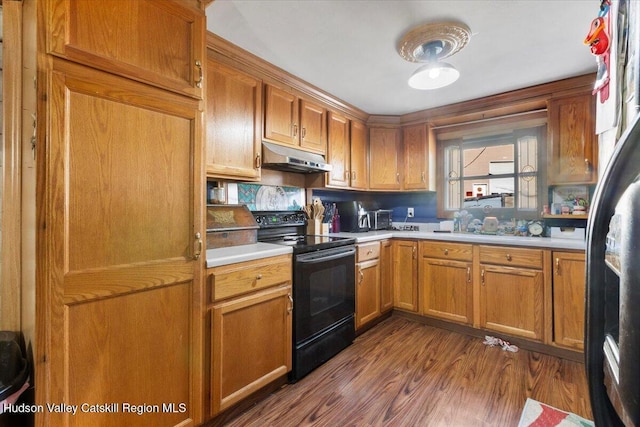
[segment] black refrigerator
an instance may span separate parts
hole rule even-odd
[[[640,115],[635,120],[618,141],[613,154],[595,190],[588,223],[586,281],[585,363],[592,409],[596,426],[640,426]]]

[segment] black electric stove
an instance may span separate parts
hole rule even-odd
[[[293,252],[293,265],[292,286],[294,314],[292,336],[293,340],[292,369],[289,375],[290,381],[297,381],[330,358],[351,344],[355,337],[355,239],[306,234],[306,217],[302,211],[257,211],[252,213],[260,227],[258,234],[258,241],[292,246]]]
[[[258,232],[258,241],[291,246],[295,254],[303,253],[346,246],[355,244],[355,238],[336,237],[324,235],[310,235],[306,234],[306,217],[304,213],[300,211],[254,211],[253,214],[260,228]]]

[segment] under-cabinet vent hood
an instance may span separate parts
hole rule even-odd
[[[322,155],[311,153],[294,148],[286,147],[271,143],[262,142],[262,167],[265,168],[298,173],[309,173],[328,172],[332,170],[332,166],[326,162]]]

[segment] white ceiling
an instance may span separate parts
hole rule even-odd
[[[599,10],[598,0],[423,0],[216,0],[206,8],[208,30],[275,65],[370,114],[398,115],[477,98],[596,71],[596,59],[582,42]],[[400,38],[410,29],[420,24],[441,21],[459,21],[470,27],[472,34],[469,44],[460,52],[446,59],[460,71],[461,75],[458,81],[448,87],[431,91],[419,91],[408,87],[407,79],[421,64],[407,62],[397,53],[396,46]]]

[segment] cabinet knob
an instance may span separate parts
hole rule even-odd
[[[306,135],[306,128],[304,127],[302,127],[301,133],[301,137],[304,139]]]
[[[483,268],[481,271],[481,282],[482,286],[485,286],[485,271]]]
[[[560,275],[560,258],[556,258],[555,263],[555,273],[556,275]]]
[[[507,261],[512,261],[512,256],[510,254],[506,254],[506,257]]]
[[[256,280],[258,280],[262,279],[262,274],[258,274],[256,277]]]
[[[449,252],[448,248],[445,248],[444,251],[444,255],[448,255],[449,253]]]
[[[195,242],[197,246],[193,257],[196,261],[199,259],[202,253],[203,245],[203,243],[200,232],[196,232],[195,235],[196,242]]]
[[[294,124],[293,127],[293,135],[294,137],[297,136],[298,128],[297,124]]]
[[[294,305],[293,299],[291,293],[290,293],[287,295],[290,302],[290,305],[287,311],[288,311],[288,315],[289,314],[293,311]]]
[[[261,167],[261,158],[260,154],[258,154],[256,155],[255,164],[255,168],[258,169]]]
[[[361,284],[364,278],[364,275],[361,268],[359,270],[359,282],[357,283]]]
[[[590,174],[591,172],[591,167],[590,160],[586,158],[584,159],[585,163],[585,169],[584,173],[586,174]]]

